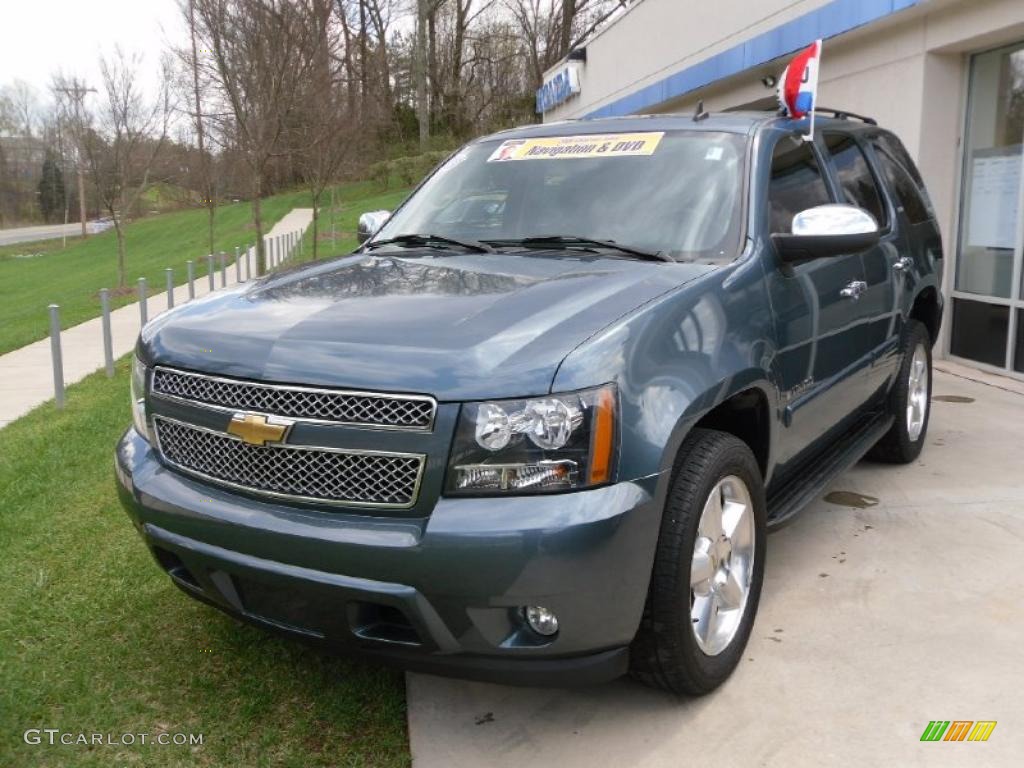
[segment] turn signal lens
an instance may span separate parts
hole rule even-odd
[[[615,421],[615,404],[613,392],[609,389],[601,389],[598,394],[594,409],[594,422],[592,443],[589,482],[594,485],[608,482],[611,478],[611,471],[614,443]]]

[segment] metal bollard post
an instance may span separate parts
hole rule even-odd
[[[237,245],[234,250],[235,256],[235,276],[236,282],[241,282],[241,270],[240,253],[240,249]]]
[[[214,256],[208,253],[207,260],[208,277],[209,291],[212,293],[215,289]]]
[[[148,295],[147,282],[145,277],[138,278],[138,290],[140,313],[140,328],[146,325],[148,321]]]
[[[58,409],[63,409],[65,400],[63,366],[62,359],[60,336],[61,329],[60,324],[59,305],[49,304],[51,351],[55,402]]]
[[[226,254],[222,250],[219,254],[220,259],[221,287],[226,287]]]
[[[188,293],[189,300],[195,299],[194,280],[194,260],[187,260]]]
[[[248,281],[251,279],[251,255],[252,251],[247,245],[245,248],[245,280]]]
[[[172,268],[165,268],[167,299],[167,309],[170,309],[174,307],[174,285],[173,272]]]
[[[99,291],[101,307],[102,331],[104,351],[105,370],[108,378],[114,377],[114,366],[112,344],[112,338],[110,314],[109,290],[104,288]]]
[[[268,266],[272,267],[276,266],[276,259],[275,238],[271,237],[269,239],[269,253]]]

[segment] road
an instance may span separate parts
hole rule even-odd
[[[61,224],[34,226],[0,230],[0,246],[12,245],[19,243],[59,238],[66,233],[69,237],[79,235],[81,231],[81,226],[78,222],[65,225]]]

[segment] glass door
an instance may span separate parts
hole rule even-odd
[[[1024,77],[1024,42],[973,56],[971,65],[959,231],[952,308],[951,355],[1006,371],[1024,373],[1024,276],[1021,269],[1024,256]]]

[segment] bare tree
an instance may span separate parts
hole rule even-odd
[[[198,160],[203,202],[208,214],[208,253],[214,253],[216,201],[210,157],[207,152],[202,93],[195,21],[194,0],[187,0],[187,5],[181,7],[186,16],[190,35],[190,50],[185,62],[192,75],[191,108],[191,121],[195,130],[198,152]]]
[[[239,148],[251,175],[252,210],[260,275],[266,270],[261,206],[264,178],[271,160],[284,150],[286,128],[301,99],[302,87],[313,66],[317,32],[314,24],[307,23],[311,17],[309,0],[195,0],[195,28],[198,39],[211,55],[204,60],[226,106],[226,111],[219,116],[221,133]]]
[[[507,6],[517,22],[526,44],[535,87],[540,87],[544,72],[560,60],[621,8],[627,6],[627,0],[506,0]]]
[[[303,178],[309,190],[313,206],[312,233],[312,258],[318,258],[320,204],[328,185],[335,180],[345,161],[351,157],[359,128],[343,86],[347,69],[343,59],[335,54],[340,43],[337,31],[333,30],[330,0],[313,0],[311,8],[317,31],[317,46],[313,55],[314,61],[310,76],[304,83],[300,114],[291,137],[294,155]]]
[[[143,192],[148,186],[153,165],[167,138],[168,123],[172,107],[170,100],[170,64],[166,57],[162,63],[162,85],[159,95],[149,103],[145,99],[137,82],[141,57],[137,54],[128,56],[118,47],[112,57],[100,59],[102,90],[94,127],[86,132],[84,146],[97,194],[102,206],[113,221],[118,247],[117,267],[119,288],[124,289],[127,284],[126,268],[125,224]]]
[[[433,4],[428,0],[416,0],[416,20],[414,54],[413,58],[414,80],[416,84],[416,108],[419,127],[419,145],[421,151],[426,151],[428,147],[430,124],[430,108],[428,102],[428,48],[427,39],[428,13],[429,7]]]

